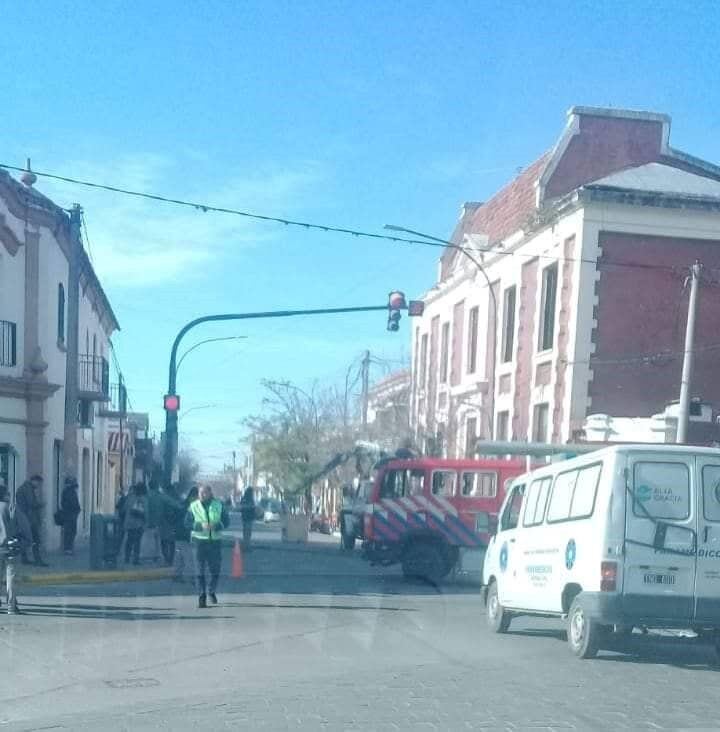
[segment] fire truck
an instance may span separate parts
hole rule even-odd
[[[362,535],[363,556],[372,563],[384,565],[400,563],[405,576],[437,582],[451,572],[471,566],[480,571],[485,549],[494,530],[507,485],[513,478],[525,472],[526,460],[497,458],[480,460],[423,458],[390,459],[379,462],[363,513]]]

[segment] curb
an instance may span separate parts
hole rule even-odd
[[[156,568],[147,570],[123,571],[94,571],[23,575],[18,576],[19,583],[31,585],[47,585],[80,583],[85,584],[136,581],[171,578],[172,574],[172,568]]]

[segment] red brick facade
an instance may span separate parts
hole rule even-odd
[[[682,288],[690,266],[697,258],[705,266],[708,275],[717,280],[720,269],[720,240],[715,241],[657,237],[601,232],[600,239],[602,254],[599,265],[597,328],[594,334],[596,352],[592,359],[593,375],[589,388],[591,400],[590,412],[622,416],[650,415],[662,411],[666,404],[679,396],[688,295]],[[710,402],[717,408],[720,404],[720,380],[717,366],[720,353],[720,290],[717,285],[701,285],[696,330],[696,355],[692,394]],[[671,355],[638,362],[639,356],[667,353]],[[616,266],[622,264],[643,264],[648,268]]]
[[[545,186],[545,198],[559,197],[582,185],[623,169],[660,160],[663,129],[662,122],[610,117],[590,116],[584,114],[579,116],[579,131],[571,139],[563,155]]]

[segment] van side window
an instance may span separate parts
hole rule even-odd
[[[709,521],[720,522],[720,465],[707,465],[702,468],[703,498],[703,508],[704,518]]]
[[[456,473],[453,471],[447,471],[440,470],[432,472],[432,494],[442,496],[451,496],[455,494]]]
[[[601,464],[597,463],[580,469],[564,472],[557,475],[553,487],[549,505],[547,519],[549,523],[590,517],[593,513],[601,469]]]
[[[634,465],[633,478],[634,493],[633,510],[635,516],[646,518],[648,514],[654,518],[673,520],[684,520],[690,516],[690,497],[689,472],[685,463],[655,462],[639,462]]]
[[[467,497],[482,497],[491,498],[496,496],[496,474],[492,472],[485,472],[467,471],[462,473],[461,486],[461,495]]]
[[[554,483],[548,511],[548,522],[553,522],[562,521],[568,519],[570,515],[570,509],[574,490],[577,479],[578,471],[574,470],[558,474],[555,479]]]
[[[524,513],[523,526],[533,526],[541,524],[544,518],[548,495],[552,481],[551,477],[547,477],[533,481],[530,485]]]
[[[583,518],[591,516],[594,510],[595,499],[602,466],[599,463],[582,469],[579,472],[571,505],[570,516],[571,519]]]
[[[512,488],[511,495],[507,502],[502,516],[501,525],[501,530],[509,530],[517,527],[522,506],[525,489],[525,485],[517,485]]]

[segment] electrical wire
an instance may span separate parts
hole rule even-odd
[[[358,230],[350,228],[304,221],[255,213],[243,210],[169,197],[164,195],[131,190],[117,186],[79,179],[68,176],[33,170],[36,176],[67,183],[167,204],[191,208],[206,213],[210,212],[228,214],[255,220],[280,224],[328,233],[337,233],[353,237],[463,251],[471,255],[477,254],[479,250],[450,242],[432,241],[401,237]],[[526,257],[530,259],[546,259],[554,261],[580,262],[595,265],[609,265],[628,268],[674,271],[676,268],[665,265],[652,265],[637,263],[614,263],[582,258],[557,257],[550,255],[542,255],[511,251],[490,247],[479,253],[490,253]],[[24,168],[0,163],[0,168],[12,171],[25,172]]]
[[[617,359],[597,359],[593,358],[589,359],[572,361],[561,359],[563,363],[570,365],[579,364],[602,365],[618,365],[638,363],[652,363],[657,361],[670,360],[675,360],[685,355],[685,350],[681,351],[664,351],[651,354],[647,354]],[[709,351],[720,350],[720,343],[716,343],[690,349],[691,353],[700,353]]]
[[[80,213],[82,227],[83,237],[86,243],[88,254],[91,264],[94,266],[91,244],[84,212],[81,208]]]

